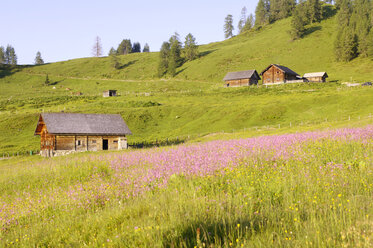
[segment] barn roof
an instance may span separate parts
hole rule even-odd
[[[229,72],[227,73],[223,80],[226,81],[232,80],[245,79],[251,78],[253,77],[259,80],[260,80],[260,77],[256,70],[245,70],[247,71]]]
[[[132,134],[122,117],[118,114],[89,114],[67,113],[42,113],[39,118],[39,121],[34,135],[40,135],[40,130],[39,125],[44,122],[49,133],[54,134],[68,134],[91,135],[127,135]]]
[[[269,69],[273,66],[277,67],[278,68],[287,74],[293,75],[296,76],[301,76],[295,72],[287,67],[276,64],[272,64],[269,66],[259,74],[262,75]]]
[[[305,73],[303,77],[305,78],[316,77],[328,77],[327,73],[325,72],[315,72],[311,73]]]

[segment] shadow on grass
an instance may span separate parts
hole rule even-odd
[[[180,138],[168,139],[169,138],[162,140],[150,141],[146,141],[129,143],[128,146],[135,149],[147,148],[156,147],[160,147],[174,145],[182,144],[186,142],[186,139],[184,138]]]
[[[118,69],[124,69],[136,63],[138,60],[135,60],[131,61],[125,64],[119,66]]]
[[[317,31],[322,29],[322,27],[320,26],[313,26],[311,27],[306,29],[302,37],[305,37]]]
[[[238,219],[232,222],[232,220],[222,220],[218,222],[201,222],[203,221],[188,224],[185,228],[176,230],[171,230],[165,233],[163,237],[163,247],[193,247],[202,245],[205,247],[230,247],[232,243],[234,248],[239,245],[236,243],[236,239],[243,237],[241,236],[250,237],[254,233],[259,233],[264,231],[267,227],[267,218],[266,218],[259,215],[254,217],[251,221]],[[173,234],[177,232],[177,236]]]
[[[210,50],[202,52],[199,53],[198,57],[201,58],[206,56],[216,51],[218,49],[213,49],[215,50]]]
[[[324,5],[322,10],[323,14],[322,12],[323,19],[328,19],[336,15],[337,11],[337,10],[334,6],[330,5]]]
[[[10,76],[15,73],[21,70],[17,67],[19,66],[10,65],[0,64],[0,78],[4,78],[5,77]]]

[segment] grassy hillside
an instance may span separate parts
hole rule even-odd
[[[85,58],[37,66],[0,67],[0,152],[13,152],[39,149],[39,138],[33,136],[38,114],[45,112],[118,113],[122,115],[134,134],[129,138],[130,143],[159,140],[193,138],[212,133],[234,132],[252,127],[280,127],[286,131],[291,125],[303,130],[326,121],[341,126],[351,115],[352,119],[349,123],[361,123],[360,116],[365,118],[373,112],[373,91],[371,87],[349,88],[339,83],[343,81],[367,81],[373,79],[373,62],[368,59],[357,59],[349,63],[335,63],[333,55],[333,45],[335,25],[335,17],[309,27],[309,34],[300,41],[291,41],[288,33],[290,19],[282,20],[257,31],[251,31],[222,42],[200,46],[201,57],[180,67],[178,75],[171,79],[156,79],[158,53],[145,53],[120,56],[121,69],[117,70],[111,67],[109,58]],[[327,71],[332,82],[325,84],[300,84],[271,87],[223,88],[222,79],[226,72],[256,68],[259,72],[272,63],[279,63],[289,67],[301,74],[314,71]],[[120,97],[102,99],[102,90],[117,89]],[[47,73],[52,85],[43,85]],[[372,119],[366,119],[364,123],[370,123]],[[78,91],[84,95],[77,96]]]
[[[359,58],[347,63],[337,63],[334,58],[333,47],[337,20],[333,17],[319,23],[309,26],[307,34],[302,40],[292,41],[289,34],[291,19],[281,20],[258,31],[251,31],[224,41],[200,46],[200,58],[191,62],[187,62],[180,68],[176,79],[198,80],[220,82],[228,71],[255,69],[260,72],[272,63],[282,64],[291,68],[302,75],[307,72],[327,71],[331,80],[358,81],[373,81],[372,60]],[[41,74],[47,73],[54,75],[88,78],[139,79],[155,79],[157,74],[158,53],[148,53],[146,54],[133,54],[120,56],[121,69],[117,70],[111,67],[109,58],[86,58],[67,61],[40,66],[30,67],[23,70],[24,73]]]

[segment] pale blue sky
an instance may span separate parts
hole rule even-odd
[[[52,62],[84,57],[90,57],[95,37],[100,36],[105,57],[111,47],[117,48],[122,39],[129,38],[133,42],[139,41],[142,47],[147,41],[151,51],[158,51],[163,41],[167,40],[176,31],[180,34],[182,41],[189,32],[195,36],[198,44],[205,44],[216,41],[220,41],[224,39],[223,27],[226,14],[233,14],[236,35],[238,22],[242,7],[246,6],[248,14],[254,13],[258,0],[190,0],[186,1],[168,0],[144,0],[140,1],[114,0],[64,0],[60,1],[46,0],[0,0],[1,24],[0,46],[12,45],[15,49],[18,59],[18,64],[33,64],[36,52],[40,51],[45,62]]]

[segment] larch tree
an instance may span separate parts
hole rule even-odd
[[[190,33],[185,37],[184,50],[185,58],[190,61],[193,60],[198,57],[198,46],[197,46],[195,37]]]
[[[102,56],[103,52],[101,42],[101,40],[99,36],[96,36],[94,45],[92,49],[92,54],[94,57],[98,57]]]
[[[247,11],[246,7],[243,7],[241,11],[241,17],[238,24],[238,30],[240,34],[242,32],[247,20]]]
[[[44,64],[44,60],[42,59],[40,51],[39,50],[36,54],[35,61],[34,60],[35,65],[39,65]]]
[[[226,16],[224,26],[224,32],[225,38],[228,38],[233,37],[233,32],[234,28],[233,23],[233,16],[229,14],[229,15]]]

